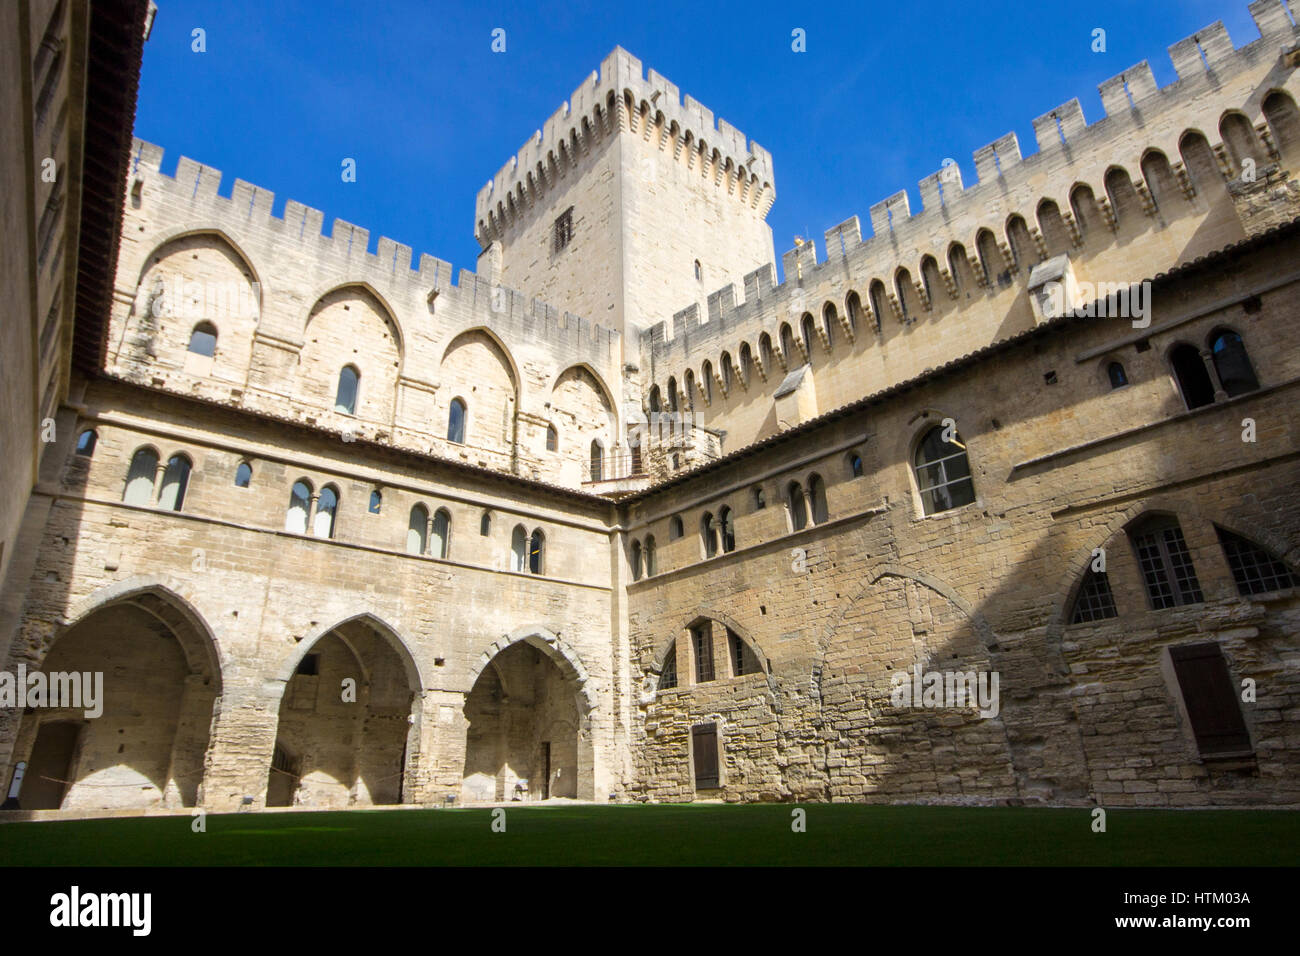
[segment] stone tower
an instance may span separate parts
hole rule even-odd
[[[772,233],[764,219],[775,198],[771,154],[723,120],[714,121],[713,113],[652,70],[644,77],[640,61],[618,47],[477,195],[475,234],[481,245],[479,275],[623,333],[624,340],[696,302],[703,308],[708,291],[742,280],[745,274],[774,261]]]

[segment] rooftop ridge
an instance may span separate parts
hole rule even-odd
[[[366,252],[370,231],[335,217],[328,237],[322,231],[324,212],[292,200],[286,201],[282,217],[271,214],[275,193],[236,178],[229,199],[218,194],[223,175],[221,171],[181,155],[174,176],[161,173],[164,148],[134,137],[128,180],[128,196],[134,191],[133,181],[145,188],[165,188],[177,201],[202,204],[202,213],[189,221],[197,232],[207,226],[233,226],[238,233],[254,232],[271,241],[313,244],[312,257],[336,264],[342,261],[355,281],[367,282],[383,292],[404,284],[418,286],[422,299],[433,295],[472,309],[485,303],[498,318],[544,338],[563,337],[607,349],[621,336],[619,332],[489,280],[463,267],[455,277],[451,263],[428,254],[421,254],[418,267],[412,268],[412,247],[381,236],[375,253]]]
[[[689,306],[640,333],[656,357],[680,347],[689,353],[692,341],[713,340],[757,313],[759,298],[767,305],[801,296],[803,279],[829,265],[883,255],[897,259],[902,241],[923,236],[929,226],[949,233],[948,221],[977,207],[997,189],[997,198],[1026,183],[1047,163],[1066,157],[1068,169],[1095,159],[1088,147],[1125,125],[1149,124],[1150,114],[1174,105],[1174,98],[1202,93],[1206,86],[1257,64],[1259,56],[1278,41],[1295,42],[1300,34],[1289,0],[1254,0],[1247,6],[1261,34],[1238,49],[1220,20],[1167,47],[1178,78],[1160,88],[1146,59],[1098,85],[1106,115],[1089,125],[1077,97],[1040,115],[1033,122],[1039,152],[1023,158],[1016,133],[1008,132],[972,153],[978,181],[964,187],[958,163],[946,159],[940,169],[919,181],[923,209],[912,213],[907,192],[902,190],[870,206],[871,235],[863,237],[857,215],[824,232],[826,255],[819,263],[812,239],[782,255],[784,282],[775,285],[770,265],[761,267],[744,278],[744,300],[737,305],[735,285],[729,284],[708,296],[708,314],[702,318],[696,305]],[[952,237],[970,251],[975,231]]]
[[[593,131],[606,127],[619,104],[629,97],[635,105],[648,107],[652,116],[662,115],[666,128],[677,127],[677,135],[717,149],[725,163],[728,158],[736,169],[742,167],[763,186],[773,188],[772,154],[725,120],[718,117],[688,94],[683,97],[677,87],[653,69],[645,70],[641,61],[621,47],[617,46],[544,123],[476,194],[476,235],[480,235],[494,207],[525,186],[536,170],[556,161],[561,151],[569,153],[585,144]]]

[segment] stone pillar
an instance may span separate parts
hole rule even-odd
[[[210,737],[220,699],[215,696],[210,680],[201,674],[188,674],[185,680],[169,764],[163,800],[164,807],[173,808],[199,805],[202,801],[206,756],[213,743]]]
[[[203,805],[211,810],[232,811],[244,808],[261,809],[265,807],[268,778],[277,733],[280,703],[288,682],[276,680],[233,686],[228,674],[221,710],[214,726],[203,790]]]
[[[1228,397],[1224,389],[1218,373],[1217,367],[1214,362],[1212,352],[1207,348],[1200,350],[1200,354],[1215,389],[1214,400],[1218,402],[1226,401]]]

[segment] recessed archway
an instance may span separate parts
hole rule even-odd
[[[536,631],[511,636],[495,647],[492,656],[475,669],[472,686],[464,705],[467,733],[461,800],[467,803],[502,801],[532,801],[556,798],[594,798],[593,753],[589,721],[592,704],[586,684],[586,671],[555,635]]]
[[[58,700],[63,706],[37,706],[24,716],[15,747],[15,762],[26,760],[27,769],[18,798],[21,809],[145,809],[164,806],[193,806],[202,802],[202,786],[212,727],[219,710],[222,686],[217,654],[210,632],[198,614],[177,595],[159,586],[117,593],[92,603],[55,641],[38,667],[53,687],[52,674],[80,680],[81,700]]]
[[[279,676],[286,684],[280,705],[276,739],[267,782],[266,806],[322,806],[335,807],[395,804],[403,802],[405,781],[418,749],[420,676],[403,642],[389,627],[371,615],[362,615],[331,626],[307,644]]]

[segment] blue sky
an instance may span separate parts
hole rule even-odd
[[[1103,116],[1097,84],[1146,58],[1162,86],[1176,78],[1166,47],[1220,18],[1238,47],[1259,35],[1243,0],[1036,2],[798,4],[782,3],[440,3],[393,0],[381,4],[315,0],[193,2],[158,0],[160,7],[144,59],[135,135],[165,147],[164,172],[171,173],[182,153],[223,171],[226,196],[236,176],[275,192],[277,216],[288,197],[325,211],[326,232],[336,216],[370,230],[372,251],[380,234],[473,270],[478,247],[472,235],[475,193],[618,44],[773,153],[778,198],[769,215],[778,259],[797,235],[814,236],[823,256],[822,232],[855,214],[867,225],[870,205],[905,187],[918,210],[917,182],[951,156],[968,184],[976,180],[970,153],[1013,129],[1026,155],[1036,150],[1031,120],[1077,95],[1090,122]],[[356,159],[357,182],[341,181],[342,158]],[[491,52],[492,30],[506,30],[506,52]],[[792,52],[791,31],[806,32],[807,53]],[[193,29],[205,30],[206,53],[191,51]],[[1105,29],[1106,52],[1091,50],[1097,28]]]

